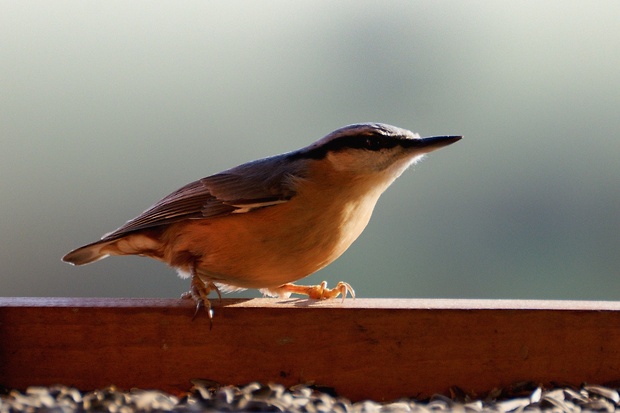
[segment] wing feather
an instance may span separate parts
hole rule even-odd
[[[119,238],[131,232],[159,226],[189,219],[205,219],[223,216],[233,213],[246,213],[258,208],[262,208],[289,201],[295,194],[294,180],[303,176],[301,168],[284,168],[283,155],[278,156],[251,162],[191,183],[166,196],[141,214],[114,231],[104,235],[101,240],[109,240]]]

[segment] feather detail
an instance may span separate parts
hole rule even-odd
[[[287,202],[296,194],[295,183],[302,179],[305,171],[302,163],[292,164],[284,162],[286,154],[247,163],[215,175],[192,182],[163,198],[141,214],[114,231],[104,235],[101,240],[114,240],[133,232],[190,219],[203,219],[224,216],[234,213],[247,213],[259,208],[263,208]]]

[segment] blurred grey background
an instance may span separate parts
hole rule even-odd
[[[59,260],[69,249],[96,240],[185,183],[250,160],[303,147],[342,125],[366,121],[386,122],[427,135],[464,134],[465,140],[433,154],[405,174],[384,194],[365,233],[339,260],[303,283],[349,281],[361,297],[450,297],[620,300],[620,2],[554,2],[430,1],[372,2],[356,1],[156,2],[8,1],[0,2],[0,264],[0,296],[90,296],[177,297],[190,286],[162,263],[138,257],[111,258],[85,267],[72,267]]]

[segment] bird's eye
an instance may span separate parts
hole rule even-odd
[[[365,143],[365,148],[371,150],[375,151],[380,150],[383,146],[382,141],[379,137],[375,136],[370,136],[365,139],[364,145]]]

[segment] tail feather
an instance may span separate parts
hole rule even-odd
[[[151,234],[147,234],[138,232],[120,237],[105,238],[96,242],[91,243],[71,251],[62,258],[63,261],[76,265],[82,265],[91,263],[99,260],[105,258],[110,255],[146,255],[156,259],[161,256],[162,245],[158,238]]]
[[[76,249],[63,256],[62,261],[75,265],[82,265],[91,263],[107,257],[110,252],[104,251],[104,247],[108,245],[111,241],[99,241]]]

